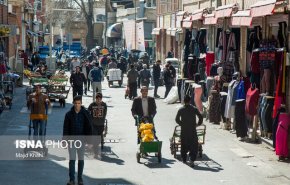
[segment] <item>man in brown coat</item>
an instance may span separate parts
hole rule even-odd
[[[30,119],[32,121],[34,130],[34,136],[42,136],[46,133],[44,133],[45,127],[45,122],[47,119],[47,114],[46,110],[50,104],[49,97],[41,92],[41,87],[40,85],[36,85],[35,88],[35,92],[29,95],[29,97],[27,103],[27,107],[31,110]]]

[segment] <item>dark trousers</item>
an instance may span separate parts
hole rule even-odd
[[[196,133],[194,136],[188,137],[181,137],[181,155],[183,162],[186,162],[187,157],[187,153],[189,152],[189,156],[191,161],[195,161],[197,156],[198,150],[198,139]]]
[[[75,97],[77,95],[81,95],[82,97],[83,93],[83,86],[74,86],[73,89],[73,97]]]
[[[104,125],[93,125],[94,131],[94,135],[97,135],[101,137],[101,143],[105,142],[104,141],[103,133],[104,131]],[[93,148],[94,146],[94,151],[96,155],[97,152],[97,148],[99,144],[99,142],[95,142]]]
[[[84,167],[84,147],[82,147],[78,149],[76,148],[69,148],[69,160],[70,158],[69,165],[69,173],[70,181],[75,181],[75,169],[76,153],[78,156],[78,179],[79,181],[82,180],[82,176]]]
[[[168,95],[172,87],[172,84],[165,84],[165,87],[166,89],[164,98],[166,98]]]
[[[88,78],[85,84],[84,93],[87,94],[87,91],[90,90],[90,86],[91,82]]]
[[[140,88],[141,84],[141,78],[138,77],[138,88]]]
[[[130,99],[133,98],[137,97],[137,82],[132,82],[134,83],[129,83],[129,88],[130,92],[129,93],[129,97]]]
[[[159,85],[159,79],[157,80],[158,79],[154,80],[154,96],[157,96],[157,93]]]
[[[89,79],[87,79],[87,83],[86,86],[87,84],[87,89],[90,90],[91,80]]]

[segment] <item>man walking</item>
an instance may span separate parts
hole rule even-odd
[[[155,64],[153,66],[153,74],[154,90],[154,97],[156,98],[160,98],[160,97],[157,93],[159,85],[161,70],[160,66],[161,62],[160,60],[157,60]]]
[[[170,67],[168,63],[167,65],[166,63],[165,68],[163,72],[164,78],[165,87],[166,89],[164,97],[165,98],[167,97],[173,85],[173,83],[174,79],[172,74],[169,68]]]
[[[87,81],[85,76],[80,70],[80,66],[76,66],[75,71],[71,76],[70,79],[70,83],[73,89],[73,96],[74,98],[77,94],[78,95],[82,96],[83,94],[83,85],[86,84],[86,80]]]
[[[96,102],[91,103],[88,108],[88,110],[93,119],[93,134],[101,136],[101,142],[103,143],[104,141],[103,134],[105,122],[106,117],[107,113],[107,105],[106,103],[102,101],[102,95],[101,93],[97,93],[96,96]],[[97,146],[94,146],[94,150],[96,153],[97,147]]]
[[[30,94],[27,103],[27,107],[31,110],[30,119],[32,120],[34,132],[34,136],[35,140],[39,135],[41,137],[45,135],[44,131],[45,129],[45,122],[47,119],[46,109],[47,109],[50,104],[50,102],[47,95],[43,94],[41,91],[41,87],[40,85],[36,85],[35,88],[35,93]],[[43,141],[43,138],[40,139]]]
[[[149,85],[151,76],[150,70],[148,68],[147,70],[147,65],[145,64],[143,64],[143,69],[141,70],[139,75],[140,77],[141,86],[146,86],[148,89]]]
[[[66,184],[69,185],[75,185],[75,169],[76,153],[78,156],[78,185],[83,185],[83,181],[82,177],[84,166],[84,162],[85,140],[81,137],[85,136],[89,136],[88,137],[92,135],[92,124],[90,116],[88,112],[82,105],[82,97],[80,96],[75,96],[73,100],[74,105],[71,109],[71,110],[66,113],[64,121],[63,130],[63,139],[67,139],[80,140],[82,141],[82,144],[80,148],[77,148],[73,146],[68,148],[69,154],[69,175],[70,181]]]
[[[153,118],[154,118],[157,112],[156,110],[156,106],[155,99],[152,97],[148,96],[148,89],[146,86],[142,86],[141,89],[141,96],[138,96],[140,97],[134,99],[131,110],[133,116],[137,115],[139,118],[146,117],[148,118],[151,123],[153,122]]]
[[[129,99],[131,99],[135,97],[137,97],[137,81],[139,74],[138,76],[138,72],[135,68],[133,64],[131,64],[130,67],[130,69],[127,74],[128,81],[129,91],[130,91],[129,94]]]
[[[99,67],[99,63],[97,62],[96,62],[94,67],[89,73],[89,74],[88,78],[92,81],[93,95],[93,100],[95,103],[96,99],[96,94],[97,92],[101,93],[102,91],[102,82],[104,78],[103,70]]]
[[[184,163],[186,163],[187,159],[187,153],[189,150],[189,154],[192,165],[196,158],[198,150],[198,139],[196,129],[196,116],[198,116],[198,125],[201,125],[203,121],[203,117],[202,116],[197,108],[190,104],[190,100],[191,100],[190,96],[186,95],[184,99],[184,103],[185,105],[178,110],[175,120],[177,124],[181,125],[181,156]]]

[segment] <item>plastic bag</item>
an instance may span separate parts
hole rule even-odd
[[[176,86],[175,86],[173,87],[172,87],[167,97],[164,101],[164,102],[168,104],[172,104],[178,101],[179,99],[178,90]]]

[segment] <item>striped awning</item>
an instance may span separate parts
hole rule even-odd
[[[252,19],[253,19],[250,15],[250,10],[245,10],[247,11],[239,11],[235,14],[232,15],[231,24],[233,26],[251,26],[252,24]]]
[[[264,16],[271,15],[273,14],[276,7],[285,6],[287,6],[286,5],[285,1],[269,0],[265,0],[263,1],[259,1],[253,5],[251,7],[251,16],[254,17],[259,17]]]
[[[204,16],[204,23],[203,21],[204,25],[213,25],[217,24],[217,18],[215,17],[215,13],[213,10],[212,14],[208,14]]]
[[[231,4],[222,6],[219,6],[216,10],[216,16],[215,14],[216,18],[232,17],[231,16],[234,9],[235,11],[238,7],[238,5],[236,2],[235,4]]]

